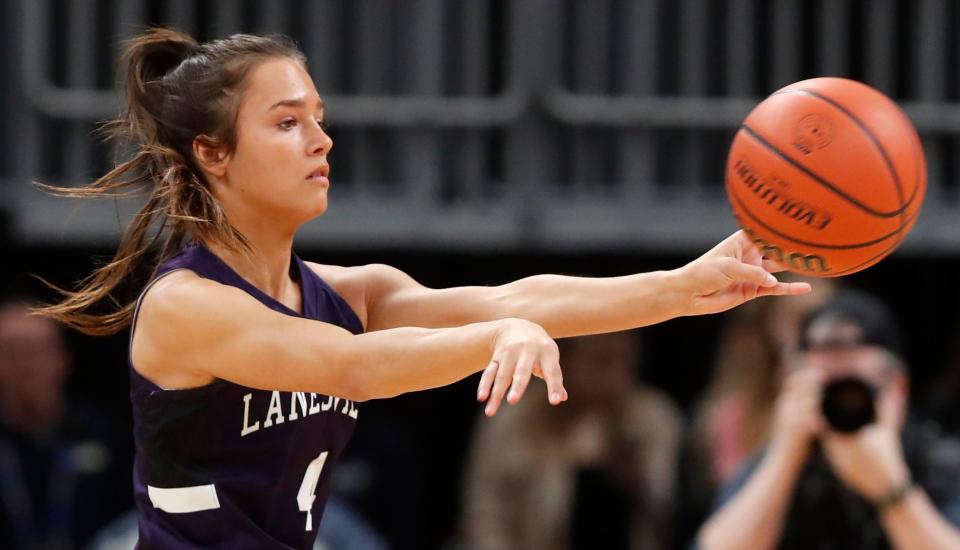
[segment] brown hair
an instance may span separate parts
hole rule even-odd
[[[185,33],[156,27],[126,42],[119,64],[125,75],[126,107],[119,117],[103,126],[108,139],[128,140],[136,147],[133,156],[87,186],[75,188],[39,185],[56,195],[86,198],[148,195],[148,200],[124,233],[114,259],[79,282],[79,289],[72,291],[54,287],[64,298],[58,303],[34,309],[35,313],[53,318],[90,335],[114,334],[130,325],[135,305],[133,298],[118,297],[120,288],[145,261],[144,256],[153,255],[156,262],[167,258],[189,239],[218,243],[238,251],[250,251],[249,241],[230,224],[197,165],[192,148],[197,138],[232,151],[236,143],[236,118],[246,77],[254,66],[267,58],[288,57],[306,66],[305,58],[290,39],[276,36],[235,35],[201,44]]]

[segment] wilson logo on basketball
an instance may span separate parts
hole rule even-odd
[[[785,180],[776,177],[768,178],[761,178],[744,159],[735,160],[734,170],[738,178],[748,190],[764,203],[775,208],[779,213],[798,222],[817,230],[823,230],[829,225],[832,219],[828,213],[816,209],[808,204],[793,198],[785,191],[790,186]]]
[[[820,114],[810,114],[803,117],[798,123],[795,130],[795,138],[793,142],[793,146],[805,155],[811,154],[816,149],[822,149],[828,146],[832,142],[833,136],[833,127],[829,120],[824,116]]]
[[[796,251],[783,250],[782,248],[763,239],[747,226],[743,225],[744,230],[762,252],[764,258],[775,261],[790,268],[793,272],[805,273],[813,275],[823,275],[831,272],[826,259],[820,255]]]

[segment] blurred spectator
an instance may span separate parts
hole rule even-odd
[[[129,487],[130,471],[117,468],[111,443],[118,438],[110,421],[93,409],[67,400],[66,381],[71,365],[71,359],[60,327],[52,320],[28,315],[25,303],[9,301],[0,304],[0,540],[4,549],[67,549],[82,546],[94,531],[130,502],[115,502],[114,486]]]
[[[743,464],[768,438],[774,403],[781,375],[782,356],[796,349],[800,322],[807,313],[827,300],[835,293],[836,284],[830,279],[802,279],[814,286],[812,293],[787,300],[760,300],[728,312],[719,340],[714,373],[700,404],[696,406],[688,444],[683,494],[684,528],[695,528],[704,519],[715,491],[741,468]],[[802,280],[789,274],[780,276],[785,280]]]
[[[899,338],[890,313],[878,300],[859,292],[845,291],[807,317],[801,327],[800,350],[790,359],[790,371],[777,398],[771,434],[765,453],[748,463],[721,491],[718,509],[700,531],[698,542],[704,548],[888,548],[960,548],[960,443],[941,436],[933,426],[907,422],[908,373],[899,356]]]
[[[475,437],[466,480],[464,524],[468,547],[480,550],[598,548],[663,548],[669,545],[674,499],[678,449],[682,433],[681,418],[674,404],[658,390],[637,384],[638,341],[636,333],[616,333],[561,341],[561,361],[570,398],[562,407],[552,408],[543,400],[526,400],[505,409],[492,419],[483,419]]]

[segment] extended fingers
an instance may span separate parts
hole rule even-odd
[[[791,283],[778,282],[775,286],[763,287],[758,288],[757,296],[790,295],[799,295],[809,293],[812,289],[811,284],[804,282],[789,282]]]
[[[499,355],[499,363],[494,376],[493,386],[489,396],[485,410],[485,415],[490,416],[495,415],[500,405],[507,390],[510,386],[512,381],[512,375],[515,369],[518,358],[518,350],[512,347],[506,347]]]
[[[554,405],[560,404],[568,399],[568,394],[563,385],[563,380],[562,369],[559,363],[559,351],[554,342],[550,342],[540,360],[534,366],[533,371],[533,375],[543,379],[546,382],[549,402]]]
[[[514,370],[510,390],[507,396],[507,401],[511,404],[516,404],[520,399],[525,391],[531,376],[534,365],[535,357],[526,352],[521,352]]]
[[[515,404],[521,399],[527,388],[531,377],[534,373],[542,375],[546,382],[549,402],[556,405],[568,399],[568,395],[563,385],[563,378],[559,363],[559,353],[555,344],[551,339],[535,347],[509,347],[501,350],[483,373],[478,390],[478,401],[488,400],[484,411],[487,416],[495,415],[502,403],[505,396],[508,403]]]
[[[568,395],[563,385],[563,377],[559,362],[559,352],[554,348],[551,352],[546,355],[541,363],[542,373],[547,385],[548,397],[549,402],[553,405],[557,405],[562,402],[567,400]]]
[[[495,356],[484,370],[479,383],[478,386],[477,400],[482,402],[489,396],[499,365],[499,361]]]

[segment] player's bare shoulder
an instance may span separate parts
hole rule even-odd
[[[132,364],[136,370],[162,387],[193,387],[212,382],[212,377],[184,367],[197,343],[216,336],[207,328],[225,325],[217,321],[229,317],[230,306],[238,297],[239,290],[202,277],[189,270],[177,270],[168,274],[151,284],[142,297],[134,324],[130,351]]]
[[[307,262],[305,263],[322,279],[336,291],[354,310],[365,326],[367,325],[368,309],[372,301],[376,301],[378,296],[382,295],[386,289],[397,287],[412,281],[409,277],[399,269],[383,264],[371,264],[349,267]]]
[[[165,275],[151,284],[142,296],[134,333],[152,325],[154,321],[169,322],[182,321],[192,317],[195,312],[211,302],[212,298],[223,298],[219,294],[229,291],[229,287],[202,277],[190,270],[180,269]]]
[[[305,262],[309,268],[352,306],[356,312],[358,304],[362,304],[366,285],[365,281],[364,266],[342,266],[327,264],[321,264],[313,262]]]

